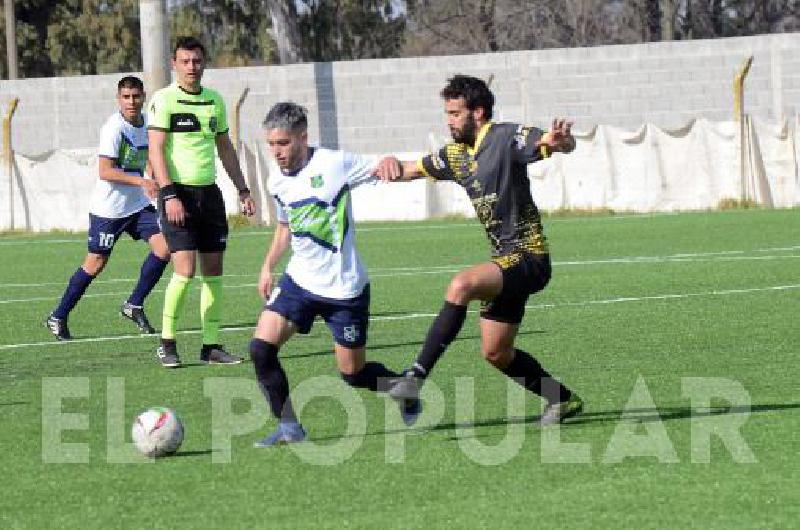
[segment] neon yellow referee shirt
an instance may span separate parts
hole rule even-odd
[[[228,132],[228,126],[224,102],[220,94],[214,90],[202,87],[199,93],[189,93],[174,83],[154,93],[148,107],[148,129],[158,130],[168,132],[164,150],[169,177],[173,182],[186,185],[199,186],[213,184],[216,178],[215,163],[216,135]]]

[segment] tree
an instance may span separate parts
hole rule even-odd
[[[403,42],[405,29],[405,18],[399,14],[394,12],[391,0],[302,0],[302,8],[298,21],[306,58],[316,61],[350,60],[367,58],[398,57]]]
[[[601,3],[594,0],[532,0],[522,3],[511,0],[458,0],[450,2],[438,2],[427,0],[409,0],[407,4],[409,17],[407,38],[404,53],[420,55],[485,52],[524,49],[535,49],[570,46],[584,46],[621,41],[618,33],[614,29],[625,30],[626,26],[614,23],[621,10],[619,0]],[[639,35],[625,37],[622,41],[639,40]]]
[[[678,38],[711,38],[760,34],[787,31],[795,31],[800,29],[800,2],[796,0],[677,0]]]
[[[141,49],[138,14],[138,0],[107,1],[103,0],[73,0],[57,3],[51,15],[51,21],[47,27],[46,46],[51,60],[60,75],[92,74],[137,71],[141,69]]]
[[[281,65],[305,61],[305,50],[297,21],[298,17],[294,0],[266,0],[270,17],[272,32]]]
[[[275,57],[275,44],[268,34],[269,19],[266,15],[266,2],[262,0],[181,0],[174,5],[170,13],[170,32],[173,39],[181,35],[194,35],[202,40],[208,51],[210,65],[220,67],[271,63]]]
[[[15,0],[16,30],[17,30],[18,66],[20,78],[31,77],[49,76],[54,74],[54,68],[46,49],[46,42],[47,26],[50,22],[53,3],[46,0]],[[3,34],[0,40],[3,56],[3,77],[7,76],[5,61],[5,28],[3,24]]]

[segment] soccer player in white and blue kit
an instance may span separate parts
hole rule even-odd
[[[154,180],[144,178],[148,156],[148,139],[145,119],[141,111],[145,97],[144,86],[139,78],[127,76],[118,81],[117,98],[119,110],[109,117],[101,130],[99,146],[99,178],[96,184],[90,208],[90,225],[88,239],[88,252],[82,264],[73,274],[59,304],[46,319],[45,326],[60,340],[72,339],[67,323],[69,315],[91,283],[104,268],[119,237],[126,231],[134,240],[142,239],[149,243],[151,250],[143,262],[138,281],[131,295],[121,306],[119,314],[135,323],[142,333],[154,333],[143,309],[144,300],[159,280],[170,259],[168,247],[159,229],[156,211],[150,201],[157,195],[157,186]]]
[[[378,362],[366,362],[365,355],[369,317],[370,292],[367,272],[357,252],[350,196],[352,188],[367,182],[376,182],[373,172],[378,162],[376,158],[308,146],[306,110],[292,102],[277,103],[269,112],[263,124],[269,148],[281,171],[269,179],[268,188],[276,203],[278,223],[260,274],[259,292],[267,301],[250,344],[250,352],[259,385],[279,423],[276,431],[257,443],[257,447],[301,441],[307,436],[295,414],[289,395],[288,379],[278,359],[278,351],[295,332],[308,333],[316,316],[321,316],[332,333],[336,361],[343,380],[351,386],[377,391],[381,379],[397,376]],[[284,274],[275,287],[274,268],[290,246],[292,253]]]

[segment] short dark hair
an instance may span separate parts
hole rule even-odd
[[[119,80],[117,87],[119,93],[123,88],[132,89],[138,89],[144,93],[144,85],[141,79],[137,77],[133,76],[126,76]]]
[[[293,102],[279,102],[270,109],[261,125],[266,130],[280,129],[294,133],[301,133],[307,131],[307,112],[305,108]]]
[[[179,49],[188,50],[200,50],[204,58],[206,57],[206,50],[202,43],[196,38],[192,36],[181,36],[176,39],[175,46],[173,52],[173,58],[176,58],[177,52]]]
[[[494,103],[494,96],[484,81],[475,77],[459,74],[449,79],[447,84],[441,92],[441,97],[446,100],[464,98],[468,109],[473,111],[479,107],[484,109],[485,118],[488,120],[492,117],[492,111]]]

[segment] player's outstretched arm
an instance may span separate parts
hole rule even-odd
[[[152,180],[127,174],[121,169],[115,166],[116,159],[99,156],[99,178],[105,181],[132,186],[142,187],[146,195],[151,199],[155,198],[158,188],[157,184]]]
[[[423,177],[424,175],[418,166],[416,162],[403,162],[392,156],[388,156],[380,160],[373,173],[383,182],[408,181]]]
[[[216,139],[217,152],[228,175],[239,193],[239,198],[242,212],[247,216],[251,216],[255,214],[255,203],[251,196],[240,167],[237,155],[230,140],[228,132],[217,134]]]
[[[291,232],[287,223],[278,222],[272,241],[270,248],[267,253],[260,273],[258,288],[260,294],[263,298],[267,299],[271,293],[274,283],[273,271],[283,255],[289,247],[291,240]]]

